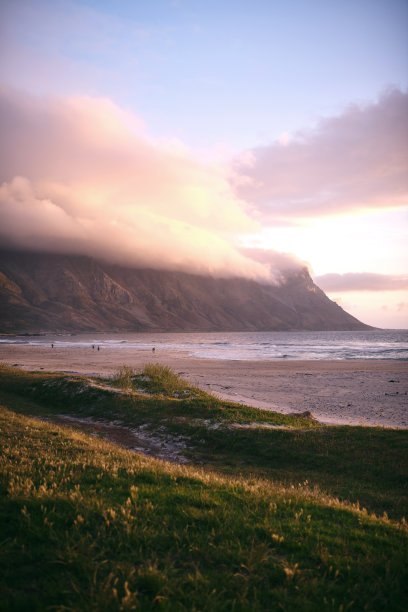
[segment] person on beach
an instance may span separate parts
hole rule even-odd
[[[152,348],[152,353],[155,353],[155,347]]]

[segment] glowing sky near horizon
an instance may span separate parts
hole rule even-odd
[[[261,265],[248,259],[242,246],[293,254],[307,263],[320,285],[348,311],[369,324],[384,327],[408,327],[408,197],[408,2],[404,0],[340,0],[236,1],[154,0],[148,2],[96,0],[2,0],[0,11],[0,67],[4,148],[0,184],[0,203],[5,231],[19,244],[61,243],[72,249],[86,240],[99,255],[104,246],[98,237],[110,235],[112,255],[145,261],[166,259],[166,265],[219,273],[227,270],[262,277]],[[151,250],[152,234],[159,238],[160,248]]]

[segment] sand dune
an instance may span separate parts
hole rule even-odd
[[[374,425],[408,428],[408,362],[396,361],[236,361],[193,358],[183,351],[167,350],[157,350],[154,354],[148,349],[135,349],[111,348],[98,351],[90,348],[55,348],[40,346],[2,345],[0,349],[0,361],[28,369],[39,369],[77,373],[109,375],[119,366],[125,363],[139,369],[147,362],[154,361],[170,366],[188,380],[202,388],[224,398],[254,406],[286,413],[310,410],[319,421],[329,423]]]

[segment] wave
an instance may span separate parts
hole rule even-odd
[[[313,360],[337,360],[370,359],[403,361],[408,359],[408,330],[376,330],[363,332],[281,332],[165,333],[130,333],[89,335],[85,334],[13,336],[0,336],[0,345],[11,344],[38,346],[49,346],[53,344],[55,348],[73,347],[80,348],[91,348],[96,345],[105,350],[124,350],[124,360],[129,351],[159,349],[168,349],[185,352],[191,356],[212,359],[252,360],[290,359]]]

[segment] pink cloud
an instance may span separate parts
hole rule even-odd
[[[316,276],[314,280],[317,285],[325,291],[330,292],[367,291],[398,291],[408,289],[408,275],[390,275],[371,273],[348,273],[342,274],[331,273],[320,276]]]
[[[408,93],[394,89],[384,93],[377,103],[362,107],[355,105],[349,107],[338,117],[322,119],[314,130],[298,132],[282,146],[281,142],[253,149],[251,166],[242,164],[238,158],[235,165],[237,193],[252,203],[259,216],[270,220],[284,218],[333,215],[352,209],[401,207],[408,204]]]
[[[149,138],[139,118],[119,108],[109,99],[40,97],[4,92],[0,99],[0,106],[4,127],[0,147],[0,238],[2,245],[98,255],[117,262],[188,270],[219,275],[242,275],[264,278],[270,274],[267,267],[246,257],[234,245],[237,234],[258,229],[258,224],[246,213],[246,203],[237,197],[231,187],[227,169],[219,164],[204,163],[196,159],[181,143],[160,141]]]
[[[258,248],[254,247],[241,247],[240,252],[244,255],[252,260],[260,263],[269,270],[269,280],[272,280],[278,283],[283,280],[288,273],[297,272],[302,269],[309,267],[307,263],[302,261],[292,254],[279,252],[271,249]]]

